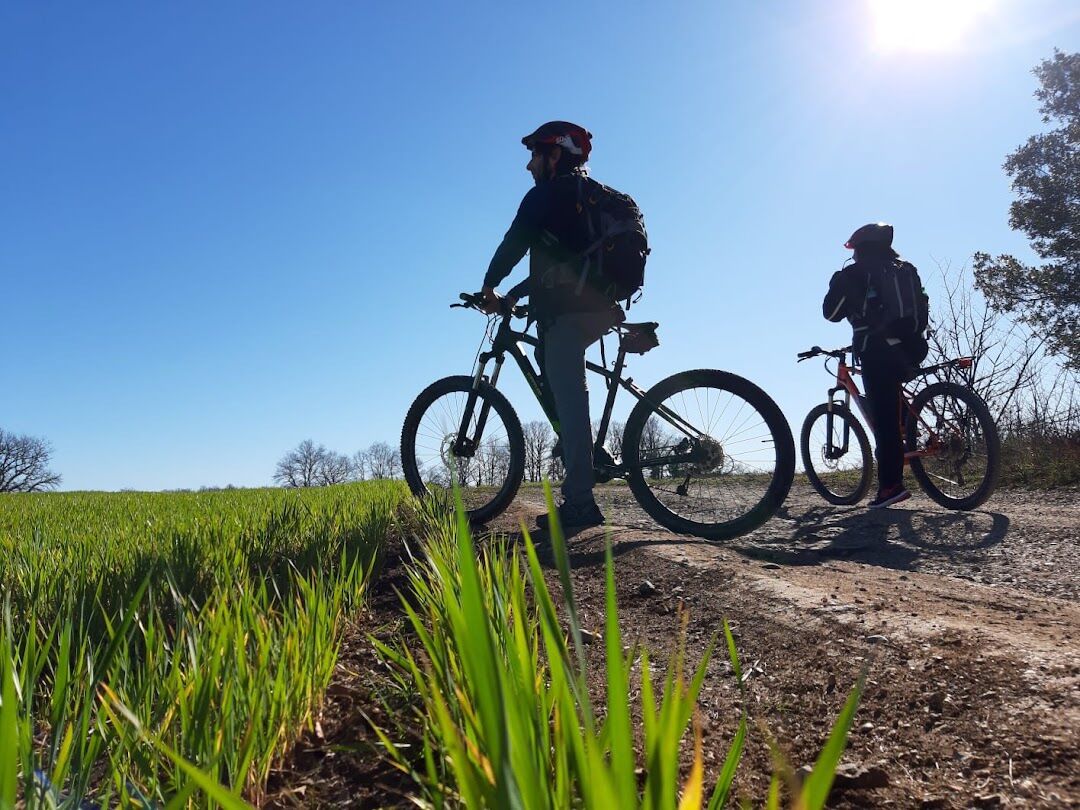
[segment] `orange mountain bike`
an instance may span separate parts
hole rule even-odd
[[[970,387],[948,379],[955,371],[972,367],[972,357],[960,357],[920,369],[914,381],[902,385],[900,417],[906,462],[925,493],[939,505],[956,510],[972,510],[986,501],[994,491],[1000,470],[1000,440],[987,405]],[[803,424],[800,439],[801,458],[810,484],[825,500],[838,505],[851,505],[860,501],[870,489],[873,469],[868,435],[849,406],[853,400],[866,423],[873,429],[872,417],[854,378],[861,370],[846,362],[851,346],[829,351],[816,346],[798,354],[799,361],[825,355],[826,370],[835,375],[836,384],[828,390],[828,401],[811,409]],[[926,377],[935,373],[947,378],[924,385]],[[835,372],[828,365],[832,359],[838,360]]]

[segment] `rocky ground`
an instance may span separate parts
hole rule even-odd
[[[905,504],[883,511],[828,506],[798,482],[781,513],[756,532],[725,544],[712,544],[660,530],[633,502],[624,486],[604,487],[600,499],[611,526],[579,533],[570,540],[575,586],[587,626],[602,627],[604,535],[612,539],[620,598],[620,617],[626,636],[663,656],[677,638],[679,607],[689,611],[688,658],[698,660],[726,617],[733,627],[745,670],[754,724],[736,785],[742,795],[763,797],[771,767],[766,735],[774,737],[794,769],[812,762],[849,690],[865,666],[867,685],[829,805],[835,807],[1080,807],[1080,491],[1001,492],[974,514],[941,510],[919,493]],[[387,585],[347,649],[319,731],[304,740],[270,792],[275,806],[405,806],[408,781],[377,762],[358,712],[382,713],[380,677],[365,633],[393,636],[401,621]],[[707,765],[715,775],[734,733],[740,705],[730,666],[721,651],[710,664],[701,703]],[[514,507],[489,529],[514,535],[543,510],[540,492],[524,489]]]

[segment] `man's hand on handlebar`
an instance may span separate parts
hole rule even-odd
[[[482,310],[488,314],[506,314],[512,311],[517,302],[516,298],[500,296],[493,288],[486,286],[482,288],[483,302],[481,306]]]

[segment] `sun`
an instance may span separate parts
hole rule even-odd
[[[978,22],[989,10],[992,0],[868,0],[877,44],[886,50],[915,50],[938,51],[949,50],[959,47]]]

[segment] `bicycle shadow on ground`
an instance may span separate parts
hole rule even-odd
[[[987,550],[1002,543],[1009,532],[1010,520],[1006,515],[990,511],[961,512],[906,508],[875,510],[822,506],[794,512],[783,506],[776,516],[793,529],[785,534],[761,537],[771,526],[731,544],[732,550],[751,558],[787,565],[815,565],[838,559],[908,571],[917,569],[919,561],[929,558],[950,562],[971,562]]]
[[[688,545],[715,546],[716,543],[685,535],[672,534],[654,524],[645,525],[636,523],[632,525],[609,525],[569,531],[564,534],[570,569],[583,569],[604,567],[606,538],[612,534],[612,555],[614,560],[633,551],[650,546],[679,544]],[[556,567],[553,546],[548,532],[535,527],[528,527],[528,532],[536,550],[538,561],[546,568],[552,569]],[[523,546],[524,536],[521,531],[507,532],[502,533],[513,544]],[[619,538],[620,533],[630,530],[637,536],[644,532],[663,532],[660,536],[647,537]]]

